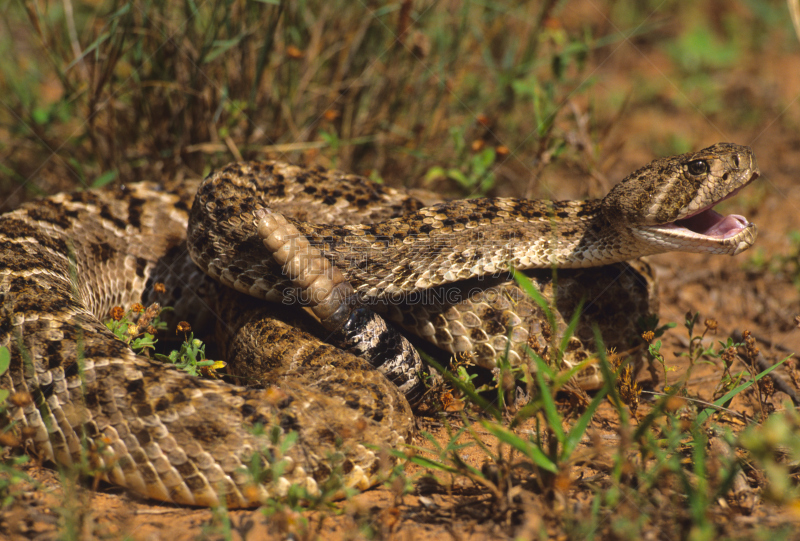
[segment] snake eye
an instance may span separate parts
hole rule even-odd
[[[687,169],[690,175],[696,176],[704,174],[708,172],[709,168],[708,163],[704,160],[695,160],[687,164]]]

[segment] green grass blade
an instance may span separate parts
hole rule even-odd
[[[238,46],[246,36],[244,35],[240,35],[234,38],[226,40],[215,40],[212,45],[213,47],[207,56],[203,59],[205,63],[209,63],[232,48]]]
[[[68,71],[84,59],[88,55],[96,50],[111,36],[111,32],[104,32],[93,42],[85,49],[83,50],[81,55],[74,59],[67,67],[65,71]]]
[[[541,308],[550,324],[551,328],[554,333],[556,330],[556,320],[548,302],[539,290],[535,287],[530,279],[523,273],[512,268],[511,271],[515,280],[522,290]]]
[[[484,421],[482,423],[485,429],[490,432],[501,441],[509,445],[527,457],[541,469],[554,473],[558,473],[558,466],[541,448],[509,431],[502,426]]]
[[[563,335],[560,346],[560,351],[566,351],[569,340],[574,334],[580,317],[582,313],[582,309],[584,304],[584,299],[581,299],[573,314]]]
[[[748,388],[762,378],[766,376],[774,370],[790,359],[792,355],[788,356],[771,367],[761,372],[750,381],[738,386],[724,395],[724,396],[713,402],[714,406],[722,406],[731,400],[734,396]],[[700,424],[704,423],[711,415],[717,411],[715,408],[706,408],[697,416],[697,423]]]
[[[453,375],[430,356],[420,351],[420,355],[424,361],[438,371],[446,379],[472,401],[499,421],[502,419],[502,412],[488,401],[467,386],[461,381]]]
[[[561,454],[561,459],[565,460],[570,456],[577,446],[585,433],[592,418],[600,404],[604,401],[608,393],[609,382],[607,380],[604,385],[591,401],[588,407],[569,431],[566,438],[563,443]]]
[[[562,425],[562,420],[557,411],[552,391],[543,375],[548,370],[547,363],[537,355],[533,354],[532,356],[538,372],[536,379],[539,386],[540,392],[539,400],[541,401],[545,415],[548,421],[548,425],[553,431],[558,441],[563,444],[565,438],[565,434]]]
[[[429,469],[442,471],[453,474],[459,474],[464,473],[459,469],[438,460],[430,458],[417,454],[410,455],[400,449],[390,449],[389,453],[398,459],[408,461],[422,467]],[[466,466],[472,473],[480,475],[480,472],[474,468],[463,463],[463,461],[458,461],[462,466]],[[454,447],[452,452],[454,457],[457,457],[457,451],[463,448],[472,445],[470,444]],[[416,452],[430,452],[430,450],[413,446],[407,446]]]
[[[531,358],[535,357],[542,361],[541,372],[539,371],[539,367],[537,367],[537,373],[543,374],[548,380],[552,381],[556,380],[558,376],[557,372],[550,367],[538,354],[528,347],[526,348],[526,352]]]
[[[8,369],[10,365],[10,352],[7,347],[0,347],[0,375],[4,374]]]
[[[607,394],[617,410],[623,423],[627,423],[627,414],[623,403],[614,384],[616,380],[616,374],[612,371],[607,359],[605,346],[600,332],[598,326],[594,323],[593,328],[595,339],[595,346],[597,350],[599,358],[599,366],[605,382],[605,385],[608,391]]]

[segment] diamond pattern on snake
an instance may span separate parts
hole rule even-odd
[[[411,333],[450,354],[465,354],[488,369],[506,352],[513,366],[529,363],[527,346],[546,358],[555,331],[539,309],[507,276],[510,266],[525,271],[554,306],[562,330],[581,300],[585,300],[580,326],[567,347],[567,367],[586,358],[593,350],[591,323],[600,323],[606,344],[625,350],[636,337],[636,320],[656,310],[654,282],[646,264],[635,258],[673,250],[736,255],[755,243],[756,227],[741,216],[717,214],[711,207],[734,194],[759,175],[751,149],[723,142],[698,152],[656,160],[625,178],[602,200],[558,202],[492,198],[426,204],[411,195],[347,173],[268,162],[237,163],[171,190],[146,181],[105,191],[63,193],[26,204],[0,217],[0,345],[11,349],[11,368],[0,377],[0,388],[31,395],[31,401],[9,409],[15,430],[39,457],[66,465],[79,461],[85,451],[106,480],[147,498],[189,505],[256,506],[268,496],[281,496],[295,482],[313,491],[330,475],[335,454],[346,486],[366,489],[389,459],[379,450],[409,443],[415,425],[408,399],[419,395],[419,358],[406,337]],[[112,306],[156,302],[175,307],[176,319],[191,320],[194,328],[214,334],[240,385],[197,378],[134,353],[102,324]],[[273,433],[298,435],[285,454],[286,468],[268,482],[257,482],[245,470],[255,454],[267,469],[279,452]],[[590,371],[577,376],[581,387],[597,387],[600,376]],[[154,290],[157,282],[166,283],[166,294]],[[267,436],[252,430],[257,425],[268,427]],[[558,288],[553,285],[552,268],[557,266]]]

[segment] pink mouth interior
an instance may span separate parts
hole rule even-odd
[[[724,239],[732,237],[744,230],[749,225],[749,221],[744,217],[740,215],[732,215],[724,216],[717,213],[711,206],[693,215],[683,219],[677,220],[670,225],[674,227],[683,228],[698,234],[719,239]],[[715,205],[738,194],[745,186],[760,176],[755,172],[750,179],[742,186],[738,188],[714,204]]]
[[[749,223],[745,217],[738,215],[732,215],[724,216],[711,209],[707,209],[690,217],[673,222],[675,226],[682,227],[699,234],[720,239],[725,239],[734,236],[744,230]]]

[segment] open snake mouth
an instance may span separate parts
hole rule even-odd
[[[734,237],[747,229],[751,224],[744,216],[733,214],[724,216],[712,209],[721,202],[734,196],[756,178],[759,174],[754,174],[747,182],[718,201],[691,215],[665,225],[666,228],[683,230],[694,236],[699,236],[722,240]]]
[[[743,216],[735,214],[724,216],[713,210],[714,206],[731,197],[757,177],[759,173],[755,172],[746,183],[720,199],[689,215],[666,224],[645,226],[633,232],[646,243],[654,247],[653,254],[668,251],[676,251],[736,255],[752,246],[757,236],[757,227]]]
[[[686,229],[695,234],[718,239],[726,239],[734,236],[746,229],[749,223],[747,219],[743,216],[734,214],[725,216],[718,213],[711,208],[707,208],[690,217],[675,221],[671,224],[673,227]]]

